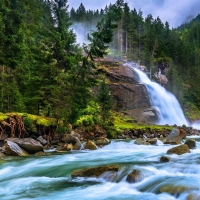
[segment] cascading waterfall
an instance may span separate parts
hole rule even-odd
[[[135,68],[132,67],[138,75],[139,81],[145,84],[148,91],[152,106],[152,107],[156,109],[159,115],[159,119],[157,123],[158,124],[163,125],[167,124],[172,125],[176,124],[180,126],[184,124],[184,125],[188,126],[189,124],[188,120],[186,119],[184,115],[181,107],[178,101],[174,95],[166,90],[166,89],[157,83],[150,80],[146,74],[140,70],[134,67]]]

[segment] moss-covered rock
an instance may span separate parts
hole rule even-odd
[[[108,165],[106,166],[101,166],[89,168],[83,169],[79,169],[75,170],[71,173],[71,177],[73,178],[80,177],[98,177],[102,175],[103,173],[108,172],[118,172],[120,168],[119,165]]]
[[[190,151],[188,145],[184,144],[185,145],[180,145],[176,147],[172,148],[167,151],[167,154],[175,154],[180,155],[186,153],[190,153]]]

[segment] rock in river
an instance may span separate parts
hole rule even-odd
[[[120,168],[118,165],[108,165],[106,166],[101,166],[89,168],[83,169],[79,169],[75,170],[71,173],[71,177],[73,178],[80,177],[98,177],[102,175],[103,173],[108,172],[118,172]]]
[[[186,153],[190,153],[190,151],[188,145],[184,144],[185,145],[180,145],[176,147],[172,148],[167,151],[167,154],[173,154],[171,153],[179,155]]]

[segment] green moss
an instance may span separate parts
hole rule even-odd
[[[132,118],[128,117],[122,117],[118,115],[115,115],[114,118],[114,125],[116,128],[116,129],[120,130],[139,129],[143,129],[147,130],[145,129],[156,130],[171,130],[174,128],[170,126],[166,126],[151,124],[147,124],[140,122],[136,122],[136,120]]]
[[[6,120],[8,118],[14,116],[18,116],[26,118],[30,121],[37,123],[35,124],[37,125],[41,125],[47,127],[53,125],[51,126],[55,126],[57,123],[56,124],[56,119],[52,118],[50,118],[34,115],[29,114],[25,113],[21,113],[14,112],[10,113],[0,113],[0,121]]]

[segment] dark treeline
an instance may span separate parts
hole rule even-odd
[[[135,9],[131,10],[126,2],[121,14],[122,18],[118,24],[118,28],[116,29],[113,41],[110,46],[110,51],[113,56],[122,58],[128,60],[134,60],[147,67],[153,74],[160,68],[162,72],[167,75],[168,81],[166,88],[175,94],[183,105],[186,107],[193,105],[193,107],[200,109],[200,87],[198,83],[200,82],[200,15],[199,15],[189,23],[184,24],[178,28],[172,30],[168,22],[163,23],[159,17],[155,18],[155,20],[151,14],[144,18],[142,12]],[[72,8],[70,12],[73,23],[82,23],[86,29],[90,29],[91,25],[100,19],[108,11],[109,5],[104,9],[94,11],[86,10],[82,3],[79,8],[76,10]]]
[[[67,0],[22,0],[18,1],[14,0],[0,0],[0,100],[0,112],[7,112],[15,111],[54,117],[73,124],[76,123],[81,124],[88,123],[92,124],[100,122],[104,123],[109,121],[109,109],[105,110],[106,104],[110,106],[109,93],[105,81],[98,82],[97,77],[97,71],[94,62],[95,58],[102,57],[106,54],[108,43],[112,42],[113,31],[121,17],[121,8],[123,5],[123,0],[117,0],[116,3],[109,7],[107,14],[97,24],[96,31],[91,34],[89,40],[89,44],[82,47],[76,44],[76,36],[71,28],[71,22],[68,9]],[[90,89],[97,84],[100,86],[100,92],[94,98]]]

